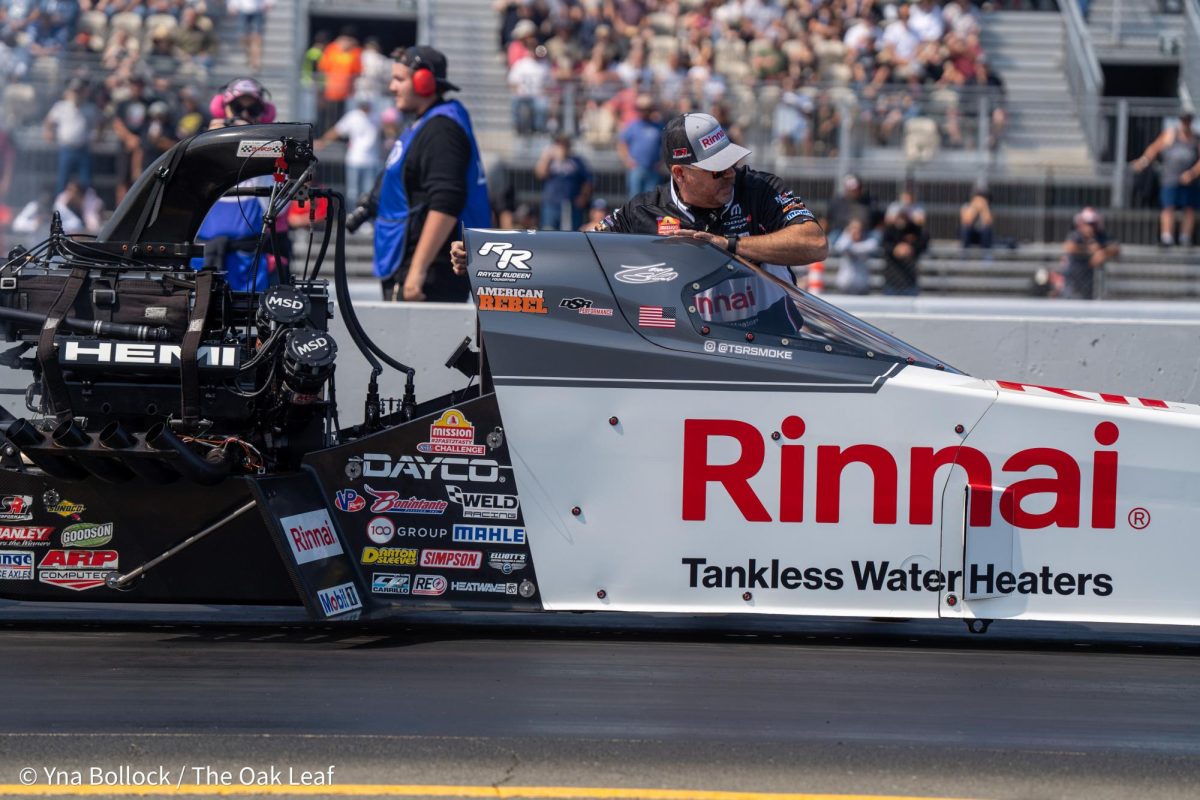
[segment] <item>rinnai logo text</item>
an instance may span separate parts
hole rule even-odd
[[[429,442],[417,444],[417,450],[423,453],[467,455],[483,455],[487,452],[484,445],[475,443],[475,426],[458,410],[453,409],[445,411],[438,420],[431,424]]]
[[[514,520],[518,517],[520,501],[517,496],[509,495],[467,492],[456,486],[447,486],[446,490],[450,499],[463,507],[463,516],[467,518],[486,519]]]
[[[362,476],[368,478],[397,478],[403,475],[418,480],[439,480],[447,482],[497,483],[506,481],[500,471],[512,469],[492,459],[469,458],[450,456],[437,456],[427,459],[421,456],[403,455],[396,459],[387,454],[367,453],[362,456]]]
[[[107,575],[118,568],[118,552],[110,550],[49,550],[38,566],[38,582],[78,591],[97,588],[104,585]]]
[[[482,286],[477,289],[478,306],[480,311],[495,311],[524,313],[543,314],[547,313],[544,296],[544,290],[509,287],[492,287]]]
[[[0,498],[0,521],[13,522],[30,521],[32,518],[33,496],[15,495]]]
[[[430,568],[469,569],[474,570],[479,568],[482,562],[482,552],[476,551],[432,550],[428,549],[421,551],[420,566]]]
[[[526,530],[522,527],[467,525],[454,525],[453,540],[461,542],[474,542],[500,544],[526,544]]]
[[[881,525],[896,525],[900,478],[896,454],[876,444],[818,445],[813,459],[804,444],[784,444],[779,447],[779,494],[774,516],[750,482],[765,465],[767,437],[751,424],[736,420],[690,419],[685,421],[682,478],[682,520],[701,521],[707,519],[709,484],[719,484],[745,520],[752,522],[804,522],[805,477],[815,472],[815,523],[838,523],[840,519],[843,471],[850,465],[864,465],[872,475],[871,500],[873,523]],[[1082,512],[1081,486],[1085,477],[1078,461],[1069,453],[1054,448],[1036,447],[1014,452],[999,468],[1004,473],[1024,473],[1036,468],[1051,468],[1055,477],[1030,477],[1013,482],[999,495],[999,514],[1017,529],[1078,528]],[[971,490],[969,524],[973,527],[990,527],[993,516],[992,490],[994,466],[984,453],[967,445],[941,448],[914,447],[909,450],[908,524],[929,525],[934,523],[935,473],[943,467],[964,469]],[[1119,454],[1113,450],[1097,450],[1092,453],[1091,502],[1088,512],[1091,529],[1114,529],[1117,521],[1116,500]],[[732,438],[741,447],[733,463],[711,463],[708,443],[716,437]],[[1120,429],[1108,420],[1095,425],[1094,440],[1104,448],[1116,444]],[[779,426],[784,439],[795,442],[806,433],[803,419],[789,415]],[[1054,502],[1047,512],[1032,512],[1024,509],[1025,498],[1048,494]],[[856,489],[855,496],[868,496]]]
[[[325,509],[312,511],[287,517],[280,520],[298,565],[341,555],[343,551],[334,531],[333,524]]]
[[[0,526],[0,542],[11,542],[30,545],[48,544],[55,528],[50,527],[30,526]]]
[[[407,498],[400,497],[400,492],[393,490],[374,490],[368,485],[364,485],[364,490],[374,498],[369,510],[373,513],[383,513],[437,515],[444,513],[448,506],[447,501],[437,500],[419,499],[414,496]]]
[[[14,551],[0,550],[0,580],[33,580],[33,553],[26,551]]]
[[[701,138],[700,143],[701,147],[706,150],[710,149],[717,144],[726,139],[726,135],[723,129],[718,129],[709,135]]]
[[[353,583],[344,583],[330,588],[318,590],[317,594],[320,605],[325,616],[331,617],[362,609],[362,604]]]
[[[60,362],[73,365],[104,364],[138,365],[157,367],[178,367],[181,362],[182,345],[120,342],[67,340],[60,350]],[[201,346],[198,352],[198,360],[201,367],[235,368],[239,365],[239,349],[235,346]]]

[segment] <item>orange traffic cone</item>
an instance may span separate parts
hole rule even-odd
[[[825,266],[824,262],[819,261],[809,265],[808,270],[807,291],[811,294],[821,294],[824,289],[824,276]]]

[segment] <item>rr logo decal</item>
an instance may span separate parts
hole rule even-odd
[[[511,243],[501,242],[486,242],[479,251],[479,255],[487,255],[491,253],[499,253],[499,259],[496,265],[496,269],[501,270],[507,269],[510,265],[519,270],[530,270],[531,268],[527,262],[532,256],[532,251],[512,249]]]

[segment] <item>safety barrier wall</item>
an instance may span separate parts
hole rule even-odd
[[[847,310],[974,376],[1179,401],[1200,403],[1200,303],[1087,302],[916,298],[830,298]],[[417,400],[423,401],[467,386],[466,376],[442,366],[465,336],[477,336],[473,306],[453,304],[400,305],[357,301],[356,310],[367,333],[401,361],[416,368]],[[330,329],[339,346],[337,380],[341,425],[360,423],[369,370],[338,316]],[[381,396],[400,398],[403,392],[403,376],[387,368],[380,379]],[[0,388],[21,388],[28,383],[29,373],[0,368]],[[2,395],[3,405],[20,416],[26,415],[21,397]]]

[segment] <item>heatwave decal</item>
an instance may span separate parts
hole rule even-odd
[[[362,609],[361,600],[353,583],[345,583],[333,587],[318,590],[317,595],[320,606],[325,616],[331,617]]]
[[[747,522],[804,522],[805,480],[815,480],[815,507],[812,518],[817,524],[840,522],[843,472],[852,464],[865,465],[872,474],[870,504],[874,525],[895,525],[898,521],[899,474],[897,454],[875,444],[805,446],[794,443],[806,434],[804,419],[789,415],[779,426],[783,439],[793,443],[779,446],[779,488],[777,501],[770,509],[749,481],[765,466],[767,438],[749,422],[721,419],[685,419],[682,474],[682,520],[701,521],[707,519],[710,484],[719,486]],[[1118,453],[1114,450],[1094,450],[1091,475],[1086,475],[1074,455],[1054,448],[1037,447],[1016,451],[1000,465],[999,472],[1021,474],[1038,467],[1053,470],[1054,477],[1025,477],[1004,487],[997,504],[991,498],[996,467],[983,452],[967,446],[913,447],[908,452],[908,525],[934,524],[935,474],[942,466],[964,469],[971,490],[969,524],[980,529],[991,526],[997,505],[1000,516],[1016,529],[1079,528],[1082,520],[1093,529],[1110,530],[1117,526]],[[733,463],[711,463],[709,442],[720,436],[735,439],[741,451]],[[1105,420],[1094,427],[1094,441],[1102,447],[1112,447],[1120,437],[1117,425]],[[1054,501],[1047,511],[1026,510],[1026,498],[1047,494]],[[1091,507],[1082,509],[1081,488],[1084,479],[1091,479]]]
[[[514,583],[470,582],[455,581],[451,584],[451,588],[455,591],[479,593],[490,593],[510,595],[518,595],[518,585]]]
[[[107,575],[116,570],[118,565],[118,552],[111,550],[49,550],[38,566],[38,582],[78,591],[88,590],[104,586]]]
[[[13,495],[0,498],[0,521],[9,522],[31,521],[33,517],[32,513],[33,501],[32,496],[18,495]]]
[[[964,570],[941,571],[936,569],[924,569],[917,563],[900,566],[888,561],[851,561],[848,569],[839,567],[822,568],[784,565],[777,557],[764,562],[751,558],[743,565],[716,565],[701,557],[685,557],[680,562],[688,571],[688,588],[719,589],[768,589],[840,591],[847,588],[860,591],[919,592],[963,591],[973,594],[1084,596],[1090,594],[1105,598],[1113,593],[1113,577],[1106,573],[1076,573],[1056,571],[1047,566],[1016,572],[998,570],[994,564],[970,564],[964,579]]]
[[[374,498],[369,510],[373,513],[418,514],[425,515],[441,515],[449,505],[446,501],[422,499],[412,496],[407,499],[400,497],[400,492],[393,490],[375,490],[368,485],[364,485],[365,491]]]
[[[325,559],[344,554],[334,531],[333,524],[326,510],[319,509],[312,511],[280,519],[288,542],[294,554],[297,564],[302,564]]]
[[[467,569],[474,570],[479,569],[482,562],[482,551],[461,551],[438,549],[426,549],[421,552],[420,566],[427,568]]]
[[[447,486],[446,489],[449,499],[462,506],[462,514],[464,518],[510,520],[517,520],[520,503],[518,496],[510,495],[467,492],[456,486]]]
[[[542,314],[548,313],[545,304],[544,290],[512,287],[501,287],[481,286],[477,290],[478,307],[480,311],[491,311]]]
[[[431,424],[429,441],[417,445],[417,450],[423,453],[466,455],[485,455],[486,449],[485,445],[475,443],[475,427],[459,410],[451,409],[444,412],[439,419]]]
[[[50,527],[30,526],[0,526],[0,543],[14,543],[28,545],[41,545],[48,544],[55,528]]]
[[[0,550],[0,580],[33,580],[34,553],[26,551]]]

